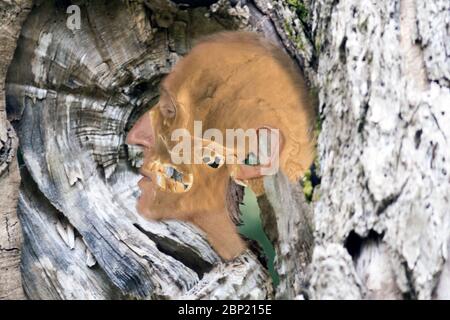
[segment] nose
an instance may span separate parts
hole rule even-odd
[[[149,148],[153,146],[155,142],[155,138],[154,136],[152,123],[151,119],[150,112],[146,112],[143,116],[141,116],[132,128],[128,134],[126,140],[126,144],[138,145],[144,147]]]

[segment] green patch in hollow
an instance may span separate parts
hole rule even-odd
[[[296,48],[302,50],[304,49],[304,45],[303,40],[300,35],[295,32],[290,23],[286,20],[284,24],[285,29],[287,33],[289,39],[295,44]]]
[[[303,189],[303,192],[307,201],[310,202],[318,200],[320,195],[316,192],[316,188],[320,183],[320,179],[317,175],[317,173],[320,169],[319,158],[316,151],[316,154],[313,165],[306,171],[303,177],[300,182]],[[316,144],[315,148],[317,151],[317,144],[318,138],[322,128],[322,120],[319,115],[316,120],[314,131],[314,139],[316,140]],[[312,92],[311,94],[316,94]]]
[[[310,170],[306,171],[304,176],[302,179],[301,183],[303,188],[303,192],[308,202],[311,202],[312,200],[314,188],[311,180],[311,170],[309,169]]]
[[[308,19],[309,12],[304,3],[300,0],[286,0],[287,4],[293,9],[294,9],[298,17],[304,22],[306,22]]]
[[[245,188],[244,205],[241,205],[240,208],[242,215],[243,224],[238,229],[240,233],[250,239],[257,241],[262,248],[268,260],[268,267],[270,275],[271,275],[274,287],[278,286],[279,280],[279,276],[275,270],[274,267],[275,252],[272,244],[267,237],[262,227],[260,215],[260,210],[257,201],[256,195],[252,192],[250,188]]]

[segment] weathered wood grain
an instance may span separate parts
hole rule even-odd
[[[0,299],[20,299],[24,298],[19,269],[21,242],[22,242],[20,225],[17,216],[16,211],[18,191],[20,180],[16,156],[16,152],[18,143],[16,135],[6,117],[5,90],[5,83],[7,71],[15,50],[22,23],[25,19],[31,7],[31,1],[25,1],[12,2],[6,1],[0,1]]]
[[[157,84],[200,35],[226,29],[242,28],[257,29],[264,25],[252,26],[248,7],[242,8],[240,4],[234,8],[226,1],[208,9],[203,7],[169,11],[174,20],[165,25],[153,19],[156,8],[137,2],[112,1],[107,4],[93,1],[82,6],[81,30],[70,31],[65,25],[66,9],[45,1],[34,7],[22,30],[14,61],[11,65],[8,80],[8,115],[17,128],[25,166],[21,169],[24,179],[19,206],[26,241],[22,264],[24,287],[29,298],[72,299],[94,298],[99,299],[132,298],[170,299],[177,298],[269,298],[273,294],[267,272],[250,251],[228,264],[223,264],[198,230],[191,226],[177,221],[155,222],[146,221],[135,212],[137,172],[141,154],[139,149],[123,144],[126,133],[141,113],[157,99]],[[254,14],[261,14],[253,7]]]

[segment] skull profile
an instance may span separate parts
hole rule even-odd
[[[223,259],[233,259],[246,248],[238,233],[230,213],[228,192],[233,183],[248,185],[258,194],[263,193],[262,183],[263,171],[277,163],[282,172],[292,181],[297,181],[309,167],[314,157],[314,144],[312,132],[314,114],[304,82],[295,65],[285,53],[275,45],[252,33],[240,32],[228,32],[207,37],[197,44],[186,57],[177,63],[172,72],[165,77],[161,83],[159,102],[138,120],[127,136],[127,143],[144,147],[144,163],[140,170],[143,177],[138,184],[142,192],[137,205],[138,212],[149,219],[177,219],[193,223],[205,232],[210,243]],[[229,129],[256,133],[256,138],[247,134],[245,144],[227,145],[208,134],[197,136],[195,125],[200,122],[203,130],[226,136]],[[173,133],[177,130],[183,130],[191,143],[181,151],[181,155],[191,160],[180,163],[172,158],[179,148],[179,141],[173,139]],[[264,144],[262,136],[268,137]],[[256,146],[250,142],[256,139]]]

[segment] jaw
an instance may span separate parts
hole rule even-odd
[[[230,260],[237,257],[246,249],[246,245],[238,233],[235,225],[230,216],[227,203],[227,192],[230,181],[226,168],[213,172],[211,168],[196,167],[191,169],[192,174],[197,178],[193,180],[192,187],[187,192],[179,193],[171,192],[167,187],[164,192],[157,182],[156,175],[151,172],[156,170],[151,170],[143,171],[152,178],[145,177],[139,181],[139,186],[141,190],[141,195],[138,200],[137,207],[138,212],[147,219],[159,220],[166,219],[175,219],[192,223],[205,232],[207,239],[215,251],[225,260]],[[145,169],[152,169],[149,165]]]
[[[235,225],[231,219],[227,209],[215,210],[211,210],[207,212],[200,212],[183,214],[181,208],[173,208],[173,210],[164,205],[164,208],[156,208],[154,201],[157,196],[155,190],[147,187],[142,193],[137,203],[137,209],[140,214],[147,219],[157,220],[166,219],[176,219],[192,223],[200,228],[206,235],[208,241],[217,253],[225,260],[231,260],[237,257],[246,249],[246,245],[238,233]]]
[[[204,231],[210,244],[219,255],[225,260],[232,260],[238,256],[246,249],[246,245],[238,233],[234,224],[231,220],[229,214],[226,210],[212,213],[207,213],[200,215],[195,215],[191,222],[198,226],[202,230]]]

